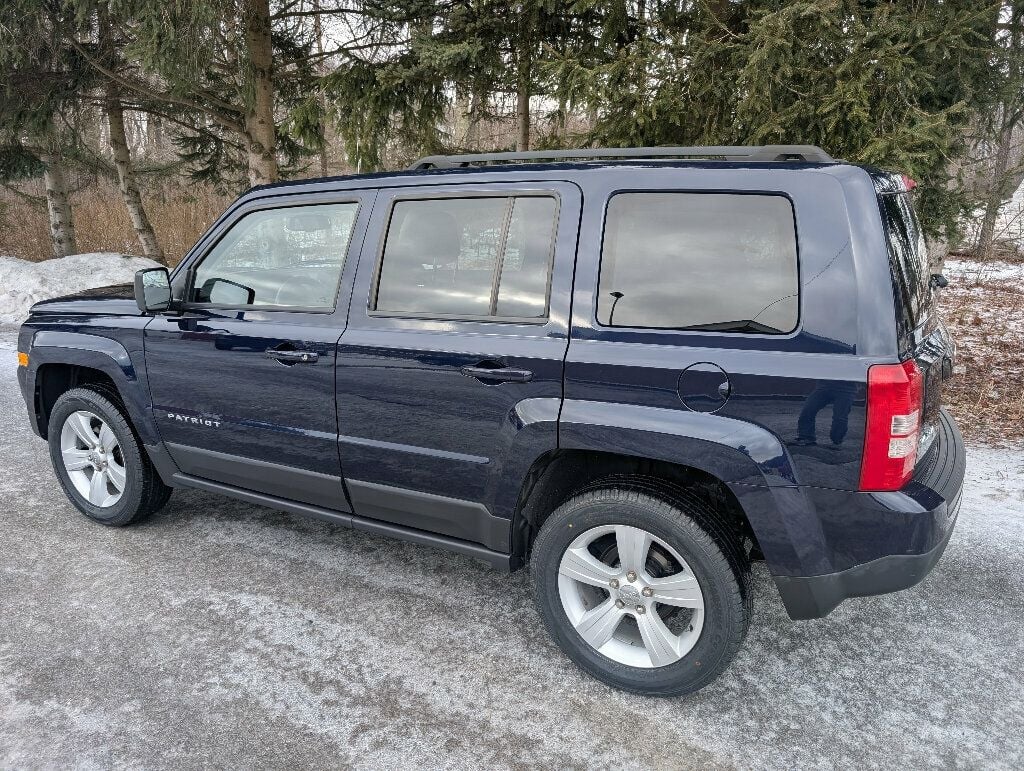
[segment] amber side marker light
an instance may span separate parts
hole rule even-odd
[[[21,352],[17,352],[18,361],[18,365],[22,367],[27,367],[29,363],[29,357],[28,353]]]

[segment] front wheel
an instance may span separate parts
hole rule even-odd
[[[104,525],[121,526],[135,522],[160,509],[168,500],[171,489],[164,484],[146,456],[123,411],[110,394],[89,388],[75,388],[59,397],[51,412],[48,428],[48,441],[54,470],[68,498],[86,516]]]
[[[694,692],[716,678],[726,667],[741,646],[748,624],[750,608],[747,586],[749,568],[739,547],[708,524],[719,521],[703,501],[685,494],[671,503],[640,490],[614,487],[589,491],[566,502],[545,521],[534,546],[531,565],[535,602],[547,628],[564,652],[579,666],[603,682],[618,688],[650,695],[669,696]]]

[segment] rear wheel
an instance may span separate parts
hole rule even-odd
[[[718,520],[704,502],[685,493],[671,503],[645,491],[614,487],[589,491],[566,502],[545,523],[534,546],[531,567],[535,601],[549,632],[572,660],[595,677],[615,687],[644,694],[668,696],[694,692],[723,672],[741,645],[749,620],[748,567],[739,547],[714,525]]]
[[[59,397],[51,412],[48,429],[50,453],[55,472],[69,499],[86,516],[104,525],[121,526],[135,522],[162,508],[170,496],[171,488],[165,486],[146,456],[121,407],[110,394],[90,388],[75,388]]]

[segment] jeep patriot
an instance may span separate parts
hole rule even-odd
[[[941,557],[957,517],[965,466],[964,442],[941,402],[943,383],[953,372],[954,347],[937,315],[932,295],[946,280],[930,272],[907,177],[834,160],[816,146],[769,146],[555,151],[429,157],[406,171],[288,182],[254,188],[236,200],[174,270],[140,270],[134,284],[37,303],[20,331],[18,376],[34,431],[48,441],[57,478],[74,506],[101,525],[125,526],[163,507],[175,487],[188,487],[462,553],[509,572],[528,566],[539,616],[558,645],[585,671],[618,688],[657,696],[692,692],[719,676],[742,644],[751,612],[750,567],[763,560],[792,619],[822,618],[846,598],[896,591],[920,582]]]

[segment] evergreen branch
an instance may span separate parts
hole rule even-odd
[[[20,190],[16,186],[6,182],[0,182],[0,185],[9,192],[22,199],[33,206],[44,209],[47,205],[47,200],[45,196],[35,196]]]
[[[240,133],[244,133],[244,128],[240,122],[232,119],[210,108],[211,104],[231,113],[239,114],[237,108],[205,92],[201,93],[202,99],[209,100],[207,104],[184,97],[180,97],[158,91],[149,84],[139,83],[111,70],[98,61],[75,39],[69,37],[68,42],[92,67],[109,79],[131,90],[157,100],[193,109],[208,115],[225,128]]]

